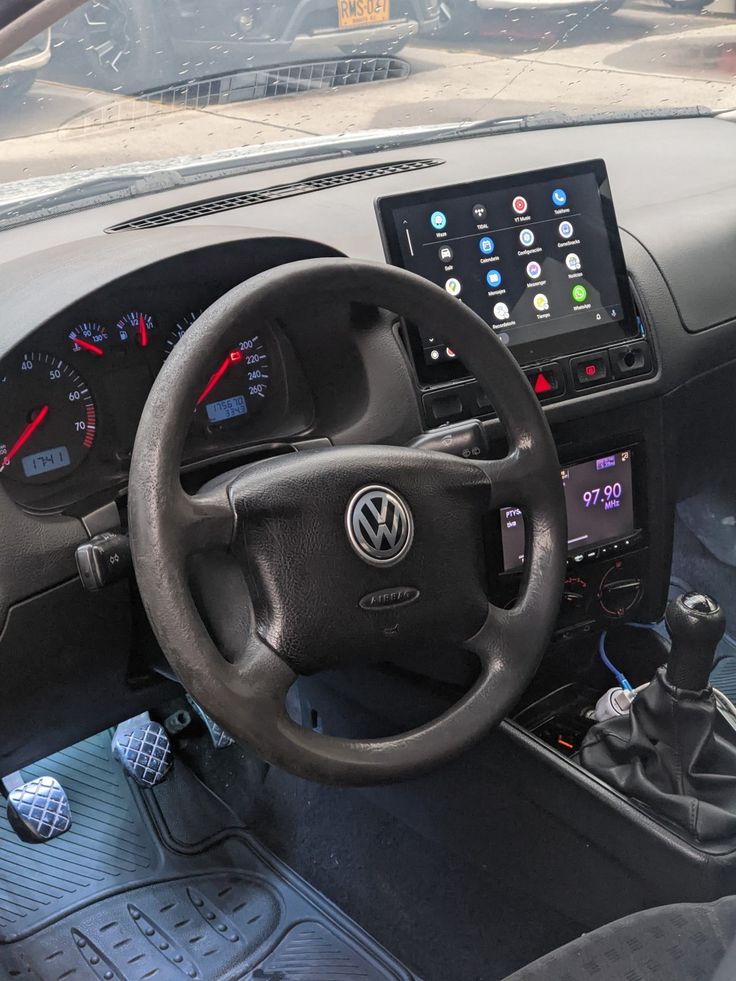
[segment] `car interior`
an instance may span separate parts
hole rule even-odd
[[[736,979],[736,438],[736,293],[736,117],[697,108],[619,120],[444,132],[344,153],[271,160],[246,171],[209,173],[193,181],[20,218],[0,230],[0,775],[0,977],[53,981],[235,981],[679,981]],[[0,58],[10,54],[75,4],[17,3],[0,20]]]

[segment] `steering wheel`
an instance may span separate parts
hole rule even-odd
[[[408,272],[380,264],[340,259],[314,259],[282,265],[236,286],[206,310],[179,341],[157,377],[143,411],[133,453],[129,487],[129,529],[135,571],[142,599],[160,646],[182,684],[223,728],[268,761],[310,780],[354,785],[386,782],[414,776],[453,758],[501,721],[526,688],[546,647],[559,609],[566,559],[566,514],[556,447],[538,400],[511,354],[477,315],[440,288]],[[278,309],[297,310],[318,300],[339,304],[352,302],[387,309],[444,338],[490,396],[507,435],[508,453],[502,460],[471,461],[431,451],[387,445],[356,445],[293,453],[240,467],[191,496],[181,488],[180,461],[197,394],[207,381],[207,353],[226,345],[242,323],[263,323]],[[472,689],[439,718],[394,737],[356,740],[323,735],[296,724],[286,710],[286,695],[297,677],[350,662],[388,660],[399,651],[443,650],[448,658],[461,647],[476,654],[481,666]],[[187,565],[193,553],[212,548],[228,549],[241,565],[248,594],[231,614],[240,625],[235,649],[222,654],[202,620],[192,593]],[[525,562],[519,595],[514,607],[505,610],[489,602],[485,581],[483,518],[504,504],[523,508],[526,529]]]

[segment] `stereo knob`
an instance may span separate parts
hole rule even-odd
[[[622,562],[618,562],[607,571],[600,583],[598,591],[598,600],[603,611],[607,616],[620,618],[632,609],[640,598],[643,586],[641,579],[635,576],[626,575]]]

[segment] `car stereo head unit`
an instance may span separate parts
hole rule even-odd
[[[473,309],[509,347],[521,364],[530,364],[636,338],[639,332],[604,162],[596,160],[557,168],[378,199],[377,206],[388,260],[433,282]],[[421,331],[410,326],[421,382],[443,382],[464,373],[451,349],[424,324]]]
[[[569,553],[591,560],[599,557],[600,549],[611,542],[621,546],[638,531],[636,526],[632,461],[633,450],[628,449],[601,456],[562,468],[561,473],[566,503]],[[518,508],[506,507],[500,511],[503,570],[507,572],[520,568],[524,561],[525,535],[523,515]]]

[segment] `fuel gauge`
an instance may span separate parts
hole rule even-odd
[[[122,343],[130,340],[144,348],[148,347],[151,342],[151,333],[155,330],[155,325],[151,315],[140,311],[133,311],[125,314],[117,323],[116,328],[118,338]]]

